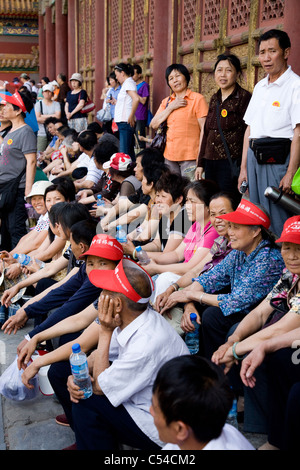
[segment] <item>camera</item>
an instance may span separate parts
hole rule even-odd
[[[244,194],[246,191],[248,187],[248,185],[247,181],[243,181],[239,189],[239,192],[242,194]]]

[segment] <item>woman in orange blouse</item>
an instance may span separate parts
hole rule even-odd
[[[199,153],[203,130],[206,116],[208,112],[208,106],[204,97],[199,93],[194,92],[188,88],[190,80],[190,75],[186,67],[181,64],[172,64],[166,70],[166,81],[172,92],[171,96],[164,99],[152,120],[150,125],[155,131],[166,119],[168,128],[167,133],[166,147],[164,153],[165,160],[172,172],[176,172],[191,177],[190,170],[196,167],[196,162]]]

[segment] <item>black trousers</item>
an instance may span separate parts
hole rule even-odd
[[[11,251],[18,243],[23,236],[27,234],[26,222],[27,218],[27,213],[25,207],[24,194],[24,189],[19,189],[17,195],[16,201],[14,207],[9,211],[4,210],[0,212],[1,224],[1,238],[0,251],[4,250]]]
[[[268,407],[269,405],[268,439],[270,443],[282,450],[298,450],[300,439],[300,365],[299,363],[300,355],[298,350],[290,348],[284,348],[268,356],[266,360],[266,369],[268,384]]]

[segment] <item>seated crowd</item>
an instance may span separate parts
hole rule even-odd
[[[66,120],[57,112],[42,121],[49,139],[36,159],[37,171],[30,188],[25,187],[27,218],[27,229],[17,240],[11,236],[18,217],[13,221],[1,210],[1,323],[4,334],[18,334],[27,323],[28,333],[20,339],[17,350],[19,368],[23,368],[22,381],[26,387],[32,388],[31,380],[43,366],[49,366],[48,379],[64,411],[56,419],[56,423],[72,427],[77,450],[114,450],[125,444],[146,451],[173,450],[229,449],[255,450],[243,434],[226,422],[233,400],[237,399],[241,432],[265,434],[270,447],[294,451],[298,442],[300,380],[298,362],[293,360],[294,344],[299,339],[300,325],[299,277],[300,273],[300,215],[287,217],[280,233],[273,234],[271,216],[262,204],[255,203],[237,191],[238,185],[224,189],[219,182],[204,176],[212,173],[212,167],[197,169],[190,161],[170,160],[174,148],[170,141],[165,154],[150,144],[132,154],[123,151],[123,127],[116,136],[97,122],[92,122],[84,129],[75,129],[69,106]],[[86,353],[93,386],[93,394],[88,400],[73,379],[69,359],[74,342]],[[162,118],[154,117],[153,129],[176,110],[186,107],[172,87],[177,73],[189,82],[182,68],[173,66],[165,75],[175,99],[160,108]],[[199,330],[199,352],[191,355],[185,341],[186,335],[196,329],[189,316],[196,313]],[[112,78],[121,88],[120,95],[130,73],[120,64]],[[209,110],[200,99],[196,122],[197,136]],[[10,104],[17,107],[16,96],[1,95],[0,111]],[[12,110],[1,122],[0,132],[10,120],[13,130],[17,119]],[[45,349],[47,353],[30,362],[30,358],[37,349]],[[25,265],[17,255],[27,255],[32,260]],[[43,91],[51,106],[50,86]],[[14,315],[8,315],[12,304],[19,307]],[[33,144],[22,154],[29,155],[34,151]],[[126,233],[126,239],[120,237],[120,226]],[[19,90],[20,102],[24,97],[26,93]],[[74,74],[72,81],[77,81],[81,74]],[[208,133],[204,145],[210,145]],[[225,55],[220,62],[229,62]]]

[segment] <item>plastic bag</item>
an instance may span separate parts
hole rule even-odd
[[[292,182],[291,189],[298,195],[300,195],[300,168],[298,168],[297,172],[295,174]]]
[[[0,378],[0,393],[6,398],[10,399],[14,401],[21,401],[30,400],[34,398],[38,395],[39,391],[38,376],[36,376],[31,380],[31,384],[35,385],[33,389],[28,389],[22,382],[22,377],[23,370],[19,370],[17,364],[17,356],[14,361],[3,373]]]

